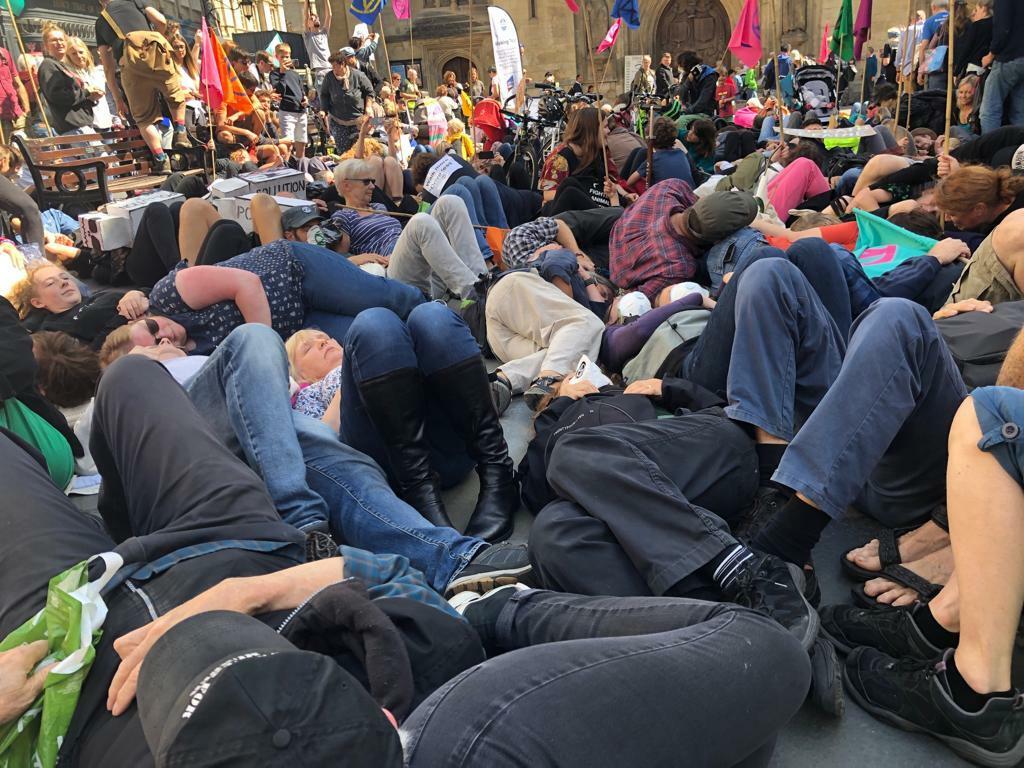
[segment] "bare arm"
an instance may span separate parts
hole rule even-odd
[[[30,103],[27,91],[20,77],[16,76],[13,79],[17,91],[20,104],[23,110],[27,114],[30,110]]]
[[[569,226],[562,220],[556,219],[558,230],[556,237],[556,242],[565,248],[577,253],[580,249],[573,233]]]
[[[1005,386],[1024,389],[1024,330],[1017,335],[1009,350],[999,373],[996,384],[1000,386]]]
[[[162,34],[166,31],[167,23],[166,17],[159,11],[151,6],[147,6],[144,10],[145,15],[155,29]]]
[[[344,580],[344,560],[338,557],[307,563],[266,575],[240,578],[229,578],[170,611],[158,619],[117,639],[114,646],[122,660],[108,690],[107,708],[116,716],[122,714],[129,706],[135,695],[139,671],[146,655],[155,643],[171,628],[187,618],[210,611],[225,610],[250,615],[255,615],[294,608],[311,595],[321,589]]]
[[[230,301],[235,303],[246,322],[271,326],[271,312],[264,288],[258,275],[243,270],[219,266],[195,266],[178,272],[175,279],[175,285],[182,300],[192,309],[199,310],[222,301]]]
[[[329,32],[331,25],[333,16],[332,15],[332,10],[330,0],[324,0],[324,13],[322,19],[322,27],[325,32]]]

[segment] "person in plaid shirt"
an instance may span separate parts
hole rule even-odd
[[[698,201],[689,184],[677,179],[669,179],[654,185],[629,207],[613,228],[609,246],[611,280],[624,291],[641,290],[657,307],[662,290],[675,284],[693,279],[697,273],[700,259],[714,243],[750,224],[757,212],[745,193],[714,193]]]

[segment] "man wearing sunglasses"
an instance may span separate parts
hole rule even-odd
[[[456,196],[443,196],[434,203],[429,214],[419,213],[413,216],[403,228],[399,219],[385,214],[383,205],[372,202],[375,180],[369,163],[359,158],[343,161],[335,170],[335,183],[347,206],[332,215],[332,220],[343,233],[340,249],[352,255],[370,254],[389,257],[388,277],[418,288],[434,298],[441,298],[447,293],[462,297],[469,296],[474,285],[487,270],[465,202]]]

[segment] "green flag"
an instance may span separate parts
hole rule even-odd
[[[883,275],[909,259],[926,255],[937,241],[902,228],[876,215],[857,209],[855,215],[858,226],[858,238],[854,252],[868,277],[873,278]]]
[[[838,18],[835,24],[829,49],[842,61],[849,61],[853,59],[854,40],[852,0],[843,0]]]

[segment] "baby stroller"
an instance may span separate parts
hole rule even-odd
[[[815,66],[808,66],[798,69],[795,73],[795,85],[798,97],[804,107],[806,116],[816,116],[821,123],[828,123],[831,117],[836,111],[837,104],[836,73],[828,68]]]
[[[497,101],[490,99],[483,99],[474,106],[474,126],[482,132],[486,138],[484,144],[484,149],[489,150],[494,142],[503,140],[507,132],[507,122],[501,113],[501,107]]]

